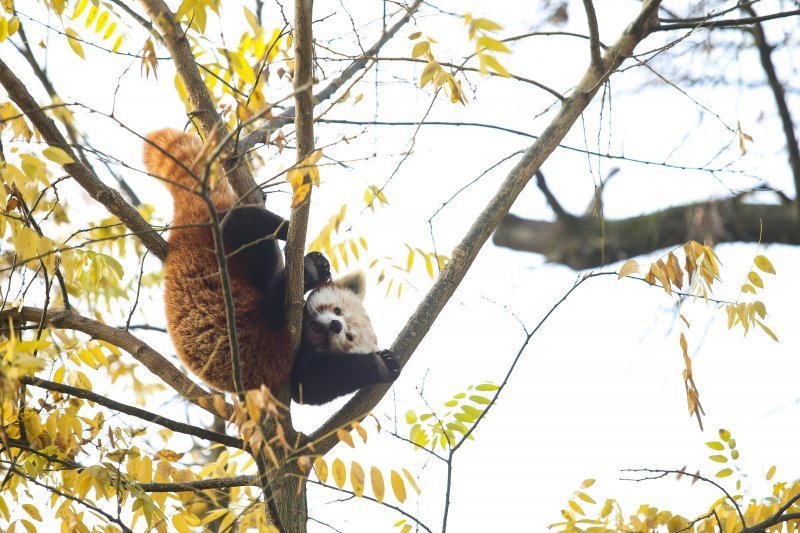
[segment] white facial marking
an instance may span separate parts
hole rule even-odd
[[[306,304],[306,331],[317,328],[327,331],[327,346],[320,346],[315,340],[316,336],[312,334],[311,339],[318,348],[326,347],[332,350],[347,353],[372,353],[378,349],[377,339],[368,316],[361,302],[361,297],[350,290],[329,283],[311,293]],[[332,321],[338,321],[341,325],[341,330],[337,332],[331,329]]]

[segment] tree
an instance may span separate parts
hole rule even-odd
[[[0,228],[13,249],[3,256],[2,272],[8,276],[2,306],[4,365],[2,369],[4,482],[15,505],[29,515],[23,521],[0,509],[5,521],[30,529],[41,513],[19,494],[23,487],[48,490],[62,528],[86,530],[96,523],[111,531],[149,527],[160,530],[269,528],[267,516],[281,531],[306,531],[308,483],[326,483],[329,472],[337,488],[363,498],[367,475],[360,463],[324,458],[339,441],[354,446],[353,430],[365,443],[370,433],[364,420],[389,390],[381,386],[359,392],[309,435],[294,430],[287,391],[241,391],[230,401],[199,386],[142,338],[157,323],[134,323],[157,305],[139,298],[158,289],[159,269],[153,259],[166,257],[163,217],[140,199],[144,184],[130,181],[139,165],[122,143],[104,143],[100,133],[113,127],[123,132],[124,145],[140,145],[146,131],[167,125],[140,111],[152,103],[123,95],[128,86],[185,104],[187,125],[199,133],[243,203],[258,203],[285,178],[293,195],[286,258],[289,275],[287,310],[295,339],[299,338],[302,313],[301,274],[313,189],[323,174],[361,163],[336,157],[351,144],[367,144],[362,128],[413,127],[412,138],[383,182],[365,184],[363,211],[379,209],[388,202],[390,182],[407,171],[441,175],[451,162],[439,154],[411,171],[426,127],[463,126],[534,135],[490,124],[430,119],[435,104],[449,99],[446,115],[501,82],[535,88],[531,101],[547,120],[530,145],[502,158],[474,181],[509,161],[515,161],[494,196],[471,215],[474,221],[448,255],[408,244],[402,259],[376,254],[372,266],[387,294],[400,296],[413,271],[425,270],[435,280],[390,347],[406,365],[470,269],[492,232],[497,244],[527,249],[575,268],[593,267],[686,242],[684,267],[671,251],[651,264],[644,279],[681,298],[683,274],[693,277],[690,293],[706,296],[720,271],[709,243],[730,240],[797,243],[797,203],[784,194],[780,205],[746,203],[755,190],[782,190],[783,185],[759,184],[729,198],[703,201],[621,221],[605,219],[603,178],[598,181],[591,213],[570,216],[546,184],[542,168],[580,119],[601,138],[603,122],[590,119],[590,105],[601,90],[600,119],[618,72],[648,70],[674,88],[717,73],[686,68],[663,76],[656,61],[703,33],[735,32],[734,51],[748,44],[741,28],[750,29],[777,106],[795,184],[800,184],[800,164],[787,95],[776,72],[776,56],[791,48],[796,35],[788,35],[782,48],[772,51],[766,24],[796,23],[798,10],[762,9],[754,1],[701,14],[652,0],[631,4],[628,15],[609,18],[621,30],[605,44],[592,1],[583,2],[588,36],[551,29],[502,38],[496,16],[454,15],[417,0],[401,6],[383,2],[377,31],[372,16],[296,1],[291,18],[281,5],[257,1],[241,10],[216,0],[109,2],[48,0],[35,6],[6,1],[1,26],[0,80],[9,100],[2,106],[4,207]],[[442,530],[447,527],[454,456],[494,404],[537,327],[529,331],[501,386],[482,382],[444,404],[455,411],[407,412],[410,429],[404,443],[444,462],[447,474]],[[565,91],[513,72],[504,56],[515,46],[544,36],[575,38],[589,63],[563,69]],[[348,233],[346,206],[317,216],[329,218],[308,247],[325,251],[337,269],[367,253],[382,236]],[[417,482],[409,470],[369,468],[374,500],[404,515],[399,529],[430,528],[401,505]],[[432,101],[416,121],[384,120],[384,110],[399,103],[388,80],[396,78],[421,86]],[[534,175],[557,221],[523,221],[507,213]],[[459,63],[425,24],[423,15],[464,25],[470,54]],[[59,90],[88,60],[99,60],[97,101],[61,97]],[[757,327],[772,336],[761,300],[723,301],[732,324]],[[167,384],[191,412],[188,424],[133,404],[163,394]],[[114,425],[108,414],[124,414],[165,428],[159,450],[137,426]],[[700,420],[701,410],[685,339],[681,336],[689,410]],[[134,393],[116,401],[94,391],[98,378],[129,384]],[[781,492],[779,505],[760,508],[777,522],[793,515],[794,489]],[[747,293],[763,289],[762,274],[775,272],[767,256],[757,254]],[[562,24],[570,5],[544,6],[545,26]],[[745,125],[726,129],[744,156],[752,140]],[[193,445],[177,433],[216,444],[211,453],[186,455]],[[571,148],[596,162],[601,158],[636,161],[598,150]],[[368,81],[375,81],[374,110],[359,109]],[[718,166],[698,165],[696,171],[724,175],[738,160]],[[197,427],[200,412],[216,420],[211,430]],[[292,156],[294,163],[276,174],[274,162]],[[277,195],[267,200],[277,210],[291,203]],[[158,378],[155,383],[134,372],[142,365]],[[80,193],[92,198],[91,210],[79,210]],[[584,275],[566,295],[587,281],[611,272]],[[385,501],[387,480],[400,507]],[[175,68],[174,89],[159,83]],[[225,433],[224,419],[232,419],[236,437]],[[128,71],[138,66],[141,80],[131,82]],[[637,266],[626,262],[618,274],[629,275]],[[686,170],[687,165],[665,163],[661,169]],[[497,150],[487,144],[485,156],[497,161]],[[319,127],[337,127],[336,134],[319,135]],[[400,51],[397,57],[383,53],[393,45]],[[472,185],[456,175],[461,191]],[[351,40],[340,50],[342,30]],[[644,39],[656,48],[640,52]],[[704,113],[715,114],[689,97]]]

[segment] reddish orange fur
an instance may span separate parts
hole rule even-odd
[[[210,217],[207,205],[198,193],[201,189],[198,177],[186,171],[176,160],[189,169],[200,173],[203,168],[193,169],[202,148],[200,138],[170,128],[149,133],[148,139],[164,151],[146,143],[144,150],[145,167],[150,174],[162,179],[174,200],[173,228],[168,238],[168,254],[164,267],[164,295],[168,329],[179,357],[185,366],[209,385],[218,390],[234,391],[224,302],[211,228],[192,225],[209,223]],[[279,390],[287,380],[291,370],[293,357],[288,332],[284,329],[271,329],[263,316],[263,295],[248,279],[245,265],[234,254],[228,261],[235,313],[244,388],[258,388],[262,383],[274,390]],[[236,200],[228,184],[223,179],[217,185],[211,196],[217,211],[228,209]]]

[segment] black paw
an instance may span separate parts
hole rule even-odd
[[[399,362],[391,350],[383,350],[377,353],[383,364],[385,372],[382,372],[382,378],[385,383],[394,382],[399,375],[401,370]]]
[[[318,252],[311,252],[304,257],[304,288],[306,292],[315,288],[322,283],[330,281],[331,277],[330,268],[330,264],[326,257]]]

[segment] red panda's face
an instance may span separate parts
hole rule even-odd
[[[319,287],[309,295],[305,308],[303,334],[306,340],[310,342],[318,349],[326,349],[346,353],[372,353],[378,349],[377,339],[369,318],[362,304],[363,292],[354,292],[350,286],[338,281]]]

